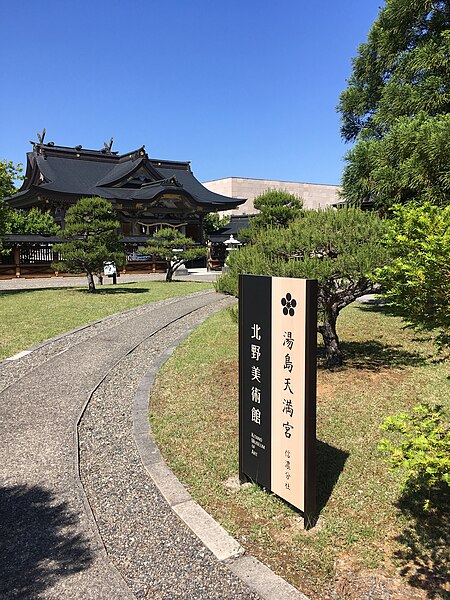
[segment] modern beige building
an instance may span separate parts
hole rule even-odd
[[[251,215],[258,211],[253,206],[253,199],[271,189],[284,190],[303,199],[304,207],[310,209],[315,209],[324,208],[339,202],[339,194],[340,186],[335,185],[317,184],[271,180],[252,179],[248,178],[229,177],[227,178],[203,182],[203,186],[216,193],[233,198],[247,198],[246,202],[235,208],[224,213],[230,215]]]

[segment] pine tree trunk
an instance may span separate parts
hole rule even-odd
[[[339,341],[336,330],[336,318],[334,316],[327,315],[322,325],[318,326],[318,330],[322,335],[325,348],[326,358],[326,364],[327,368],[332,368],[340,366],[343,364],[343,359],[342,352],[340,348]]]
[[[169,261],[166,276],[166,282],[170,282],[174,280],[173,279],[175,272],[184,262],[184,261],[181,260],[177,261]]]
[[[88,292],[91,293],[95,293],[96,291],[93,274],[89,272],[87,272],[88,286]]]

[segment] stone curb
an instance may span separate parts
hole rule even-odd
[[[244,556],[245,549],[231,536],[199,505],[194,501],[187,490],[177,478],[165,462],[153,438],[148,417],[148,406],[150,394],[158,372],[180,343],[194,330],[197,325],[190,327],[164,352],[157,357],[152,367],[142,379],[134,398],[132,414],[135,442],[143,464],[148,473],[172,509],[178,516],[216,557],[220,561],[253,591],[257,593],[263,600],[308,600],[308,598],[253,556]]]

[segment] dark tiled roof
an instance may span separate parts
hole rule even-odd
[[[8,243],[36,243],[43,244],[47,243],[51,244],[56,243],[63,241],[61,237],[58,237],[49,235],[27,234],[7,234],[3,236],[3,242]]]
[[[32,205],[32,200],[39,196],[59,196],[63,195],[81,197],[98,196],[111,200],[129,200],[150,201],[165,193],[175,193],[183,195],[195,204],[210,208],[226,210],[238,206],[243,200],[222,196],[207,189],[194,177],[188,162],[182,162],[150,159],[142,148],[127,154],[120,155],[99,151],[48,145],[35,144],[33,151],[27,154],[27,171],[25,181],[20,191],[9,199],[10,205],[18,207]],[[138,171],[138,179],[133,177]]]
[[[248,215],[242,216],[232,216],[230,222],[225,226],[218,229],[208,236],[209,240],[214,243],[222,243],[229,239],[232,234],[234,238],[239,240],[239,233],[241,229],[248,227],[249,219]]]

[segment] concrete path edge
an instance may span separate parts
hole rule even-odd
[[[265,600],[309,600],[306,596],[291,585],[254,557],[244,555],[244,548],[231,536],[198,504],[193,500],[189,493],[165,462],[154,440],[148,416],[150,395],[158,372],[180,343],[185,340],[198,325],[194,325],[186,330],[167,350],[159,355],[151,368],[142,379],[134,398],[132,419],[136,445],[144,467],[172,509],[212,553],[252,590]]]

